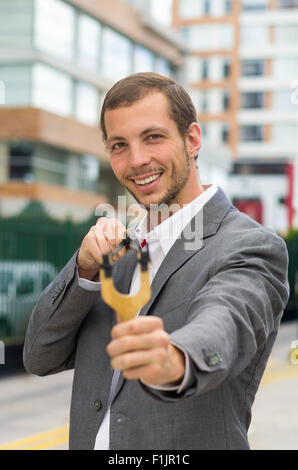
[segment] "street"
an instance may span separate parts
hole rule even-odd
[[[73,373],[70,371],[47,377],[37,377],[23,373],[0,378],[0,450],[11,449],[26,449],[30,450],[53,449],[68,449],[68,434],[69,410]],[[289,360],[289,353],[291,342],[298,339],[298,329],[297,322],[282,324],[282,325],[253,407],[253,416],[249,432],[250,445],[253,450],[298,450],[298,411],[297,407],[298,385],[298,365],[291,364]]]

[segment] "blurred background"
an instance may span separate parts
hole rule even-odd
[[[202,184],[214,183],[222,187],[235,206],[262,224],[278,232],[286,241],[289,253],[290,299],[285,311],[280,334],[268,366],[256,405],[250,436],[254,448],[298,448],[298,432],[296,399],[298,390],[298,366],[289,361],[289,352],[298,333],[298,0],[0,0],[0,379],[0,405],[3,424],[0,434],[0,449],[11,441],[20,449],[31,434],[40,436],[38,442],[56,442],[41,448],[63,448],[67,440],[66,432],[71,378],[70,374],[44,379],[42,383],[24,373],[22,366],[22,346],[29,316],[41,292],[70,258],[95,220],[95,208],[102,203],[117,205],[117,196],[126,194],[113,175],[98,126],[101,104],[107,90],[119,79],[133,72],[152,71],[175,78],[188,90],[196,106],[204,142],[197,162]],[[57,419],[35,400],[46,396],[58,413]],[[33,416],[28,407],[31,398],[40,411]],[[43,436],[52,427],[54,434]]]

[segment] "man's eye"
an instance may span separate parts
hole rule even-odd
[[[148,139],[151,140],[157,140],[161,138],[162,138],[162,136],[158,134],[152,134],[148,136]]]
[[[119,143],[114,143],[116,144],[112,145],[111,150],[114,151],[119,150],[123,148],[125,144],[122,142],[117,142]]]

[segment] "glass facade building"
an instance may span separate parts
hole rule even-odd
[[[85,191],[96,194],[104,194],[110,198],[113,192],[122,191],[107,164],[107,155],[101,141],[98,127],[101,103],[107,90],[116,81],[131,73],[145,71],[153,71],[167,75],[175,75],[181,55],[179,50],[153,32],[149,32],[136,17],[135,11],[120,0],[104,1],[87,8],[84,3],[61,0],[0,0],[0,112],[15,110],[15,116],[26,114],[25,120],[32,119],[31,109],[37,109],[49,114],[40,114],[40,123],[32,123],[27,135],[20,135],[11,139],[10,135],[19,134],[13,130],[4,135],[0,135],[0,184],[10,181],[39,182],[62,186],[77,191]],[[120,20],[115,24],[115,14],[121,7],[131,22],[132,28],[124,30]],[[33,139],[28,133],[34,134],[33,129],[40,128],[39,135]],[[150,47],[152,37],[154,37],[154,48]],[[47,120],[52,121],[44,131]]]

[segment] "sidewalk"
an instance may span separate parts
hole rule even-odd
[[[257,393],[252,412],[253,413],[251,425],[249,431],[249,439],[252,450],[298,450],[298,365],[291,364],[289,358],[289,354],[291,342],[298,339],[298,323],[296,322],[282,324],[259,389]]]

